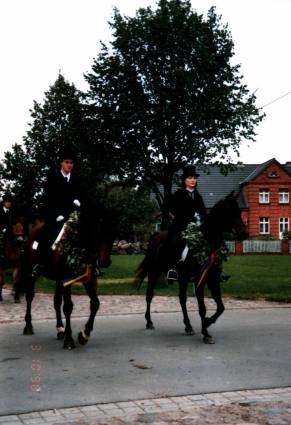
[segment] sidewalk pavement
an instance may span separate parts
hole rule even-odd
[[[190,425],[291,425],[291,387],[266,389],[238,391],[169,397],[164,398],[100,404],[42,411],[41,406],[39,411],[16,415],[0,416],[0,425],[45,425],[49,424],[78,425],[126,425],[130,424],[175,425],[181,424]],[[145,306],[145,296],[100,296],[101,307],[97,315],[117,315],[144,314]],[[22,322],[25,314],[25,302],[16,305],[8,288],[3,291],[4,301],[0,303],[0,324]],[[55,319],[52,296],[37,293],[33,305],[33,320]],[[229,298],[224,298],[226,309],[257,309],[290,308],[290,304],[261,301],[242,301]],[[178,297],[155,297],[152,306],[152,312],[173,312],[180,311]],[[73,296],[74,308],[73,317],[80,318],[87,317],[89,309],[88,296]],[[189,310],[197,311],[196,300],[189,300]],[[212,310],[214,306],[212,300],[207,300],[207,307]]]
[[[185,396],[111,403],[41,411],[15,415],[0,416],[0,425],[46,425],[50,424],[75,425],[126,425],[130,424],[141,425],[147,424],[158,425],[176,425],[180,424],[187,425],[222,425],[226,424],[233,425],[291,425],[291,387],[287,388],[238,391]]]
[[[144,314],[146,306],[145,296],[141,295],[117,296],[99,295],[100,308],[96,316],[113,315]],[[14,304],[14,300],[10,289],[4,287],[3,292],[3,302],[0,303],[0,324],[8,323],[23,322],[25,314],[25,302],[24,298],[20,304]],[[53,303],[53,296],[49,294],[36,293],[32,306],[32,310],[33,320],[46,320],[55,318],[55,313]],[[261,300],[251,300],[247,301],[224,297],[223,301],[227,310],[240,309],[266,309],[279,307],[282,308],[290,308],[290,304],[286,303],[272,302]],[[178,297],[169,297],[157,296],[153,299],[151,309],[152,313],[180,312],[181,310]],[[72,295],[74,306],[72,318],[84,318],[88,317],[89,311],[89,299],[87,295]],[[198,313],[197,303],[195,297],[188,297],[188,312],[194,311]],[[212,310],[216,308],[213,300],[206,298],[205,302],[208,309]]]

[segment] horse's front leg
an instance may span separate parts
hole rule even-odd
[[[201,332],[203,336],[203,341],[208,344],[212,344],[215,343],[215,342],[212,337],[209,333],[207,329],[209,325],[208,322],[209,319],[206,318],[206,313],[207,311],[205,303],[204,294],[204,284],[201,284],[199,287],[195,286],[196,297],[198,303],[199,313],[201,321]]]
[[[31,277],[27,277],[28,281],[28,283],[26,291],[26,303],[25,326],[23,332],[24,335],[30,335],[34,334],[34,332],[32,324],[32,319],[31,310],[32,302],[34,298],[35,294],[35,283],[36,279]]]
[[[154,288],[156,284],[158,277],[155,272],[153,273],[149,272],[148,277],[148,281],[146,293],[146,310],[145,314],[146,324],[146,329],[154,329],[154,325],[151,318],[151,303],[154,296]]]
[[[221,271],[218,267],[214,267],[213,270],[211,270],[207,279],[207,284],[209,289],[211,293],[211,295],[216,304],[216,310],[214,314],[208,318],[206,318],[206,323],[207,327],[215,323],[217,319],[221,316],[225,309],[222,299],[220,283],[220,277]]]
[[[85,283],[84,286],[88,295],[90,299],[90,315],[88,320],[83,331],[81,331],[78,335],[78,339],[79,343],[83,345],[87,343],[89,339],[91,332],[93,329],[95,318],[100,306],[100,302],[97,295],[97,289],[96,276],[94,275],[89,282]]]
[[[71,316],[73,309],[73,304],[71,296],[71,286],[67,286],[63,291],[63,300],[64,298],[63,311],[65,316],[66,322],[65,328],[64,347],[66,349],[71,349],[75,348],[75,342],[72,336],[71,321]]]
[[[64,332],[64,327],[63,323],[62,318],[61,308],[63,300],[63,285],[61,281],[56,281],[56,287],[54,295],[54,307],[56,314],[56,321],[57,339],[59,340],[63,340],[65,335]]]
[[[179,299],[183,315],[183,321],[185,325],[185,331],[187,335],[194,335],[194,330],[192,326],[188,315],[187,306],[187,296],[188,280],[179,278]]]

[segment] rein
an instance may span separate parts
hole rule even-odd
[[[191,280],[194,282],[199,278],[198,282],[197,283],[197,288],[203,283],[205,279],[208,272],[211,268],[216,262],[218,258],[217,256],[217,252],[215,251],[213,251],[207,259],[202,266]]]

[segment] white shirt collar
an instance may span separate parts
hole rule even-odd
[[[6,214],[9,210],[9,209],[4,206],[3,205],[3,209]]]
[[[64,177],[69,181],[70,181],[71,173],[66,174],[62,171],[64,170],[61,170],[61,173],[63,176]]]

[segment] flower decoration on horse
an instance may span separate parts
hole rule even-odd
[[[86,251],[81,245],[80,240],[79,229],[80,211],[74,210],[70,215],[65,225],[65,230],[63,236],[56,246],[56,251],[65,256],[66,260],[66,264],[73,275],[79,275],[85,271],[86,267]]]
[[[203,265],[210,257],[212,252],[209,244],[203,234],[200,225],[191,221],[188,225],[185,231],[182,232],[182,236],[186,241],[192,256],[199,265]],[[224,244],[215,251],[216,257],[215,264],[221,265],[223,261],[226,261],[229,255],[229,251],[226,245]]]

